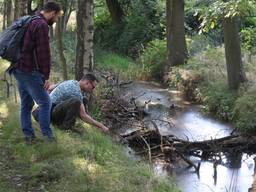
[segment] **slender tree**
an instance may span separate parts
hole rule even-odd
[[[167,60],[168,66],[174,66],[184,64],[187,56],[187,52],[185,36],[184,17],[184,0],[167,0],[166,3],[166,9],[167,15],[166,13],[167,19],[167,42],[168,58]]]
[[[66,59],[64,55],[64,53],[63,42],[61,25],[62,21],[62,17],[56,24],[56,32],[57,44],[59,56],[61,62],[62,70],[62,75],[64,80],[67,80],[68,79],[67,66]]]
[[[77,17],[77,39],[76,58],[75,75],[76,79],[80,79],[86,70],[87,71],[92,71],[94,66],[93,63],[93,0],[78,0]]]
[[[66,30],[68,21],[73,10],[74,12],[75,8],[74,10],[75,5],[74,7],[75,3],[75,0],[64,0],[66,1],[62,1],[62,6],[64,13],[62,18],[64,18],[60,21],[62,21],[61,26],[62,31],[65,32]]]
[[[6,12],[7,10],[6,15],[7,23],[7,27],[11,25],[13,18],[13,11],[12,4],[12,0],[5,0],[7,3]]]
[[[27,9],[28,1],[26,0],[14,0],[14,19],[16,19],[22,16],[27,15]]]
[[[3,19],[2,24],[3,22],[2,30],[5,30],[6,26],[6,19],[7,15],[6,17],[7,13],[7,5],[6,1],[4,1],[3,8]]]

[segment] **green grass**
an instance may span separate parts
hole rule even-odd
[[[46,143],[42,141],[32,145],[26,145],[23,140],[18,118],[19,104],[14,102],[13,98],[7,99],[3,96],[0,101],[0,184],[1,192],[43,191],[56,192],[100,192],[104,191],[111,192],[140,192],[142,191],[167,192],[177,191],[171,179],[161,179],[155,176],[150,166],[144,163],[133,160],[126,156],[124,152],[123,146],[112,141],[110,137],[103,134],[95,128],[86,124],[80,123],[84,132],[83,136],[75,133],[62,131],[54,128],[54,132],[57,138],[58,143]],[[36,130],[36,135],[40,138],[40,131],[37,124],[33,123]],[[0,89],[4,86],[0,81]]]
[[[111,52],[104,51],[99,49],[97,49],[95,57],[96,66],[102,69],[111,70],[109,69],[114,69],[118,71],[127,71],[130,65],[134,63],[132,59],[128,57],[121,56],[115,53]]]
[[[99,48],[95,48],[95,64],[96,68],[104,71],[108,71],[115,75],[123,80],[128,80],[143,79],[144,71],[142,67],[133,60],[130,58],[125,56],[119,55],[113,52],[106,51]]]

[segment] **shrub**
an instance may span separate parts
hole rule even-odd
[[[255,35],[256,31],[256,27],[252,28],[254,27],[247,27],[249,28],[245,28],[241,31],[242,43],[243,48],[244,48],[250,52],[251,54],[255,54],[256,52],[256,39]]]
[[[203,76],[195,70],[190,70],[182,69],[178,67],[172,67],[168,78],[169,82],[168,82],[170,87],[175,87],[182,91],[182,93],[185,98],[186,99],[192,101],[200,102],[201,100],[201,92],[200,88],[203,81]]]
[[[216,82],[218,83],[212,83],[207,86],[203,91],[203,101],[205,105],[205,112],[216,114],[217,117],[224,120],[228,121],[232,120],[234,103],[237,97],[236,93],[232,91],[230,91],[224,83]]]
[[[166,40],[154,40],[150,42],[142,54],[139,58],[139,62],[142,66],[143,67],[143,71],[148,77],[148,78],[152,77],[156,79],[161,79],[164,72],[164,68],[166,64],[167,51],[166,48]]]
[[[193,70],[200,74],[202,74],[204,78],[207,82],[212,82],[218,80],[225,81],[227,77],[226,72],[226,66],[225,61],[224,48],[223,47],[219,47],[217,48],[209,48],[193,57],[189,59],[185,65],[183,67],[184,69]]]
[[[239,131],[249,133],[256,133],[256,117],[255,119],[256,113],[256,94],[251,93],[247,93],[249,94],[246,94],[237,99],[236,103],[235,101],[233,120],[235,122],[235,126]]]
[[[186,40],[187,42],[188,52],[190,56],[193,56],[203,51],[212,46],[213,46],[213,44],[211,40],[204,35],[195,35],[191,37]]]

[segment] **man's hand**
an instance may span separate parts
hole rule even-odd
[[[50,86],[50,81],[49,80],[45,80],[44,87],[44,89],[48,90]]]
[[[109,128],[105,127],[107,126],[102,125],[101,128],[104,133],[109,133]]]

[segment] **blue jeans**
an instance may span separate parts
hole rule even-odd
[[[17,84],[20,96],[21,103],[20,110],[20,121],[21,127],[25,137],[35,137],[34,129],[32,128],[31,113],[32,109],[34,105],[34,100],[38,104],[39,108],[39,123],[41,131],[43,135],[49,138],[53,137],[52,131],[50,127],[50,121],[51,101],[48,93],[44,88],[44,79],[42,74],[37,71],[32,72],[32,74],[25,73],[18,69],[14,69],[13,73],[17,81]]]

